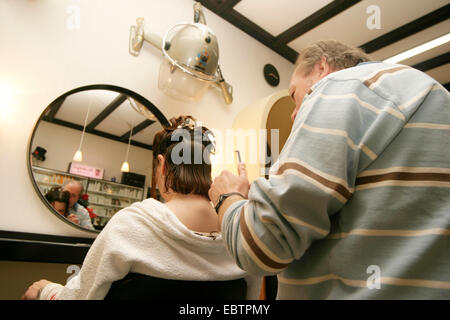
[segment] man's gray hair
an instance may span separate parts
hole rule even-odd
[[[353,67],[362,62],[371,61],[371,57],[365,53],[362,49],[352,46],[346,44],[336,40],[322,40],[311,43],[300,51],[297,61],[297,65],[296,72],[300,72],[304,75],[309,75],[318,61],[323,57],[325,57],[328,64],[336,71],[348,68]]]
[[[81,187],[80,196],[84,193],[84,187],[82,183],[80,181],[76,180],[68,180],[64,182],[62,187],[63,189],[68,185],[72,184],[77,185]]]

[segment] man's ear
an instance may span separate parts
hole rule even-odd
[[[315,68],[318,76],[320,80],[325,77],[334,71],[328,62],[327,63],[326,57],[323,56],[316,64]]]

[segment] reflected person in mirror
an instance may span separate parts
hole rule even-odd
[[[69,207],[67,219],[71,220],[70,221],[88,229],[95,230],[91,222],[90,218],[89,213],[85,207],[78,203],[78,201],[83,193],[83,186],[80,182],[75,180],[71,180],[63,185],[63,191],[67,191],[70,195],[69,202]]]

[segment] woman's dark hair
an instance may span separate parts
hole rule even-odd
[[[153,171],[151,197],[156,199],[155,180],[155,174],[158,163],[157,156],[161,154],[166,159],[165,184],[166,190],[172,189],[175,192],[183,194],[191,194],[200,195],[208,198],[208,191],[212,182],[211,171],[210,153],[213,152],[214,145],[212,133],[205,127],[196,125],[196,119],[190,116],[180,116],[169,120],[171,124],[155,134],[152,147],[153,155]]]
[[[70,193],[68,191],[64,191],[59,187],[55,187],[51,189],[45,194],[45,197],[50,204],[54,202],[62,202],[66,204],[65,217],[67,213],[69,206]]]

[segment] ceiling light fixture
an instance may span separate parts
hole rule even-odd
[[[446,43],[450,41],[450,33],[447,33],[447,34],[423,44],[411,49],[405,51],[392,57],[385,60],[384,61],[384,62],[389,63],[397,63],[429,50],[439,46]]]
[[[148,119],[154,121],[158,121],[154,114],[145,107],[143,106],[139,103],[137,104],[132,98],[128,97],[127,100],[132,108],[139,114],[142,115]]]
[[[88,108],[85,119],[82,133],[79,147],[75,154],[73,158],[73,161],[82,162],[83,158],[81,149],[84,137],[85,131],[90,110],[92,103],[92,101],[91,101],[88,107]]]
[[[127,149],[126,158],[122,165],[121,170],[121,172],[129,172],[129,166],[128,159],[130,147],[132,134],[133,129],[133,125],[131,123],[130,128],[130,132],[128,145]]]

